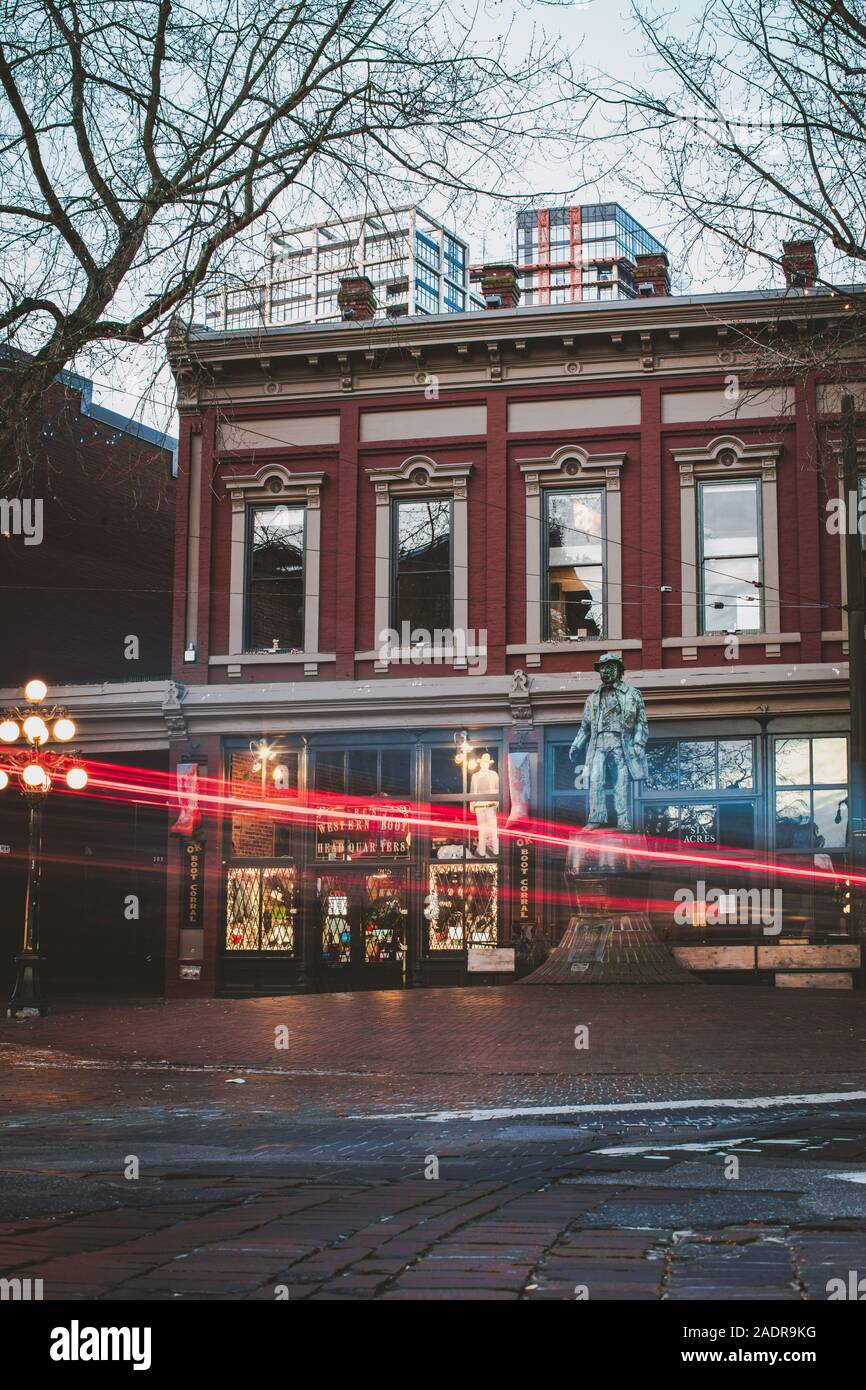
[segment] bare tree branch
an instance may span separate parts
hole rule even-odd
[[[41,393],[62,368],[108,344],[147,343],[163,333],[171,315],[201,292],[207,278],[244,264],[267,233],[334,201],[347,210],[368,203],[372,187],[402,202],[408,189],[438,184],[455,195],[510,191],[511,169],[538,140],[566,140],[578,120],[569,58],[542,36],[479,38],[473,14],[446,0],[100,0],[0,0],[4,21],[0,52],[0,342],[0,455],[12,471],[29,447],[27,428]]]
[[[733,253],[732,269],[755,257],[774,269],[781,266],[783,239],[814,238],[823,248],[824,282],[835,288],[850,282],[854,263],[866,263],[866,82],[866,23],[843,0],[709,0],[699,21],[687,25],[653,15],[636,0],[632,11],[646,42],[648,57],[660,70],[648,84],[602,82],[595,90],[597,107],[610,121],[603,140],[628,145],[629,157],[618,169],[630,185],[672,207],[682,233],[692,226],[708,232]]]

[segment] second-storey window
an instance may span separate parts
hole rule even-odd
[[[546,590],[544,639],[553,641],[571,638],[600,638],[604,636],[604,571],[605,537],[604,492],[600,490],[578,490],[560,491],[546,490],[545,494],[544,525]]]
[[[452,627],[452,501],[448,498],[426,498],[422,500],[397,499],[392,503],[393,543],[392,626],[399,631],[405,621],[412,628],[421,628],[432,634],[436,629],[446,630]]]
[[[699,528],[701,595],[704,632],[761,631],[762,611],[760,590],[762,559],[761,554],[760,483],[756,478],[732,481],[706,481],[699,485]]]
[[[284,505],[252,506],[248,510],[246,651],[283,651],[303,648],[305,507]]]

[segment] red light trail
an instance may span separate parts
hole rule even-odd
[[[730,851],[723,846],[706,846],[697,851],[687,841],[665,841],[663,848],[653,847],[644,837],[625,835],[618,831],[586,832],[533,818],[512,827],[501,823],[498,834],[502,840],[528,840],[538,845],[569,851],[578,849],[589,858],[605,851],[653,863],[695,865],[704,871],[711,867],[832,885],[866,885],[866,874],[781,863]],[[364,828],[393,820],[398,813],[401,823],[425,833],[466,834],[475,822],[445,815],[442,807],[425,806],[404,813],[404,804],[398,798],[382,802],[380,812],[363,797],[314,792],[306,795],[276,790],[268,798],[241,796],[226,790],[226,784],[218,778],[199,777],[198,798],[200,810],[222,816],[228,813],[250,814],[276,820],[314,823],[323,811]],[[93,761],[85,764],[90,779],[86,795],[102,800],[179,809],[180,802],[173,776],[163,772]]]

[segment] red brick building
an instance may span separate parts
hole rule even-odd
[[[489,311],[381,323],[364,319],[243,334],[193,329],[171,352],[182,399],[172,674],[181,687],[171,755],[240,794],[263,785],[287,817],[264,822],[227,804],[205,819],[199,840],[171,845],[166,948],[169,993],[371,987],[486,979],[479,950],[514,945],[531,920],[548,941],[558,939],[569,913],[562,891],[563,855],[506,839],[479,855],[471,777],[454,755],[461,731],[499,777],[499,825],[526,796],[533,817],[579,826],[586,811],[568,756],[600,653],[615,650],[647,701],[651,775],[636,798],[635,821],[650,836],[739,850],[798,865],[845,867],[847,851],[847,689],[841,537],[828,529],[826,502],[837,495],[841,383],[863,381],[863,364],[842,353],[837,371],[765,375],[761,343],[785,344],[840,317],[839,300],[798,290],[519,307],[500,267]],[[860,953],[848,934],[844,895],[818,894],[806,880],[784,891],[784,921],[769,935],[754,914],[708,925],[699,884],[736,893],[738,881],[689,864],[664,880],[698,888],[690,920],[664,928],[690,965],[773,976],[789,967],[835,969],[842,985]],[[457,807],[471,829],[459,842],[407,829],[405,807]],[[339,797],[369,797],[372,819],[362,834],[339,820]],[[292,797],[322,795],[320,822],[306,829],[291,819]],[[190,909],[189,858],[202,891]],[[250,744],[267,739],[265,766]]]
[[[175,484],[174,439],[95,404],[90,380],[64,372],[46,393],[33,444],[33,460],[21,482],[21,496],[6,499],[0,548],[0,707],[19,703],[24,682],[35,675],[47,681],[51,697],[67,705],[78,723],[77,744],[86,758],[166,774],[168,735],[163,706],[169,691]],[[162,809],[85,796],[51,795],[46,805],[41,921],[49,989],[156,991],[163,979],[166,812]],[[0,797],[0,990],[11,985],[14,954],[20,947],[27,869],[27,808],[13,781]]]

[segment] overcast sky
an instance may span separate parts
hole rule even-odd
[[[487,0],[480,31],[495,37],[511,22],[514,42],[519,44],[530,21],[559,38],[574,55],[576,68],[622,79],[636,78],[646,83],[652,75],[641,52],[642,40],[626,0],[574,0],[569,4],[536,3],[528,18],[525,8],[516,13],[512,0]],[[91,369],[79,362],[78,369],[94,378],[95,401],[121,413],[173,431],[176,427],[171,376],[164,368],[154,383],[154,366],[165,356],[161,348],[131,350],[124,361]],[[473,209],[461,209],[459,230],[470,242],[472,259],[495,259],[513,255],[514,208],[486,197]],[[665,212],[624,190],[614,175],[602,173],[598,183],[579,192],[576,202],[620,201],[663,242],[669,241]],[[557,193],[574,187],[578,175],[574,163],[566,158],[553,165],[540,160],[515,172],[514,190],[526,194],[527,202],[542,192]],[[675,281],[685,288],[690,282],[703,288],[731,288],[728,284],[709,284],[698,252],[687,267],[678,262],[675,246],[671,246]],[[681,0],[676,6],[676,27],[689,27],[703,10],[700,0]],[[435,192],[422,199],[431,212],[449,220],[441,199]]]

